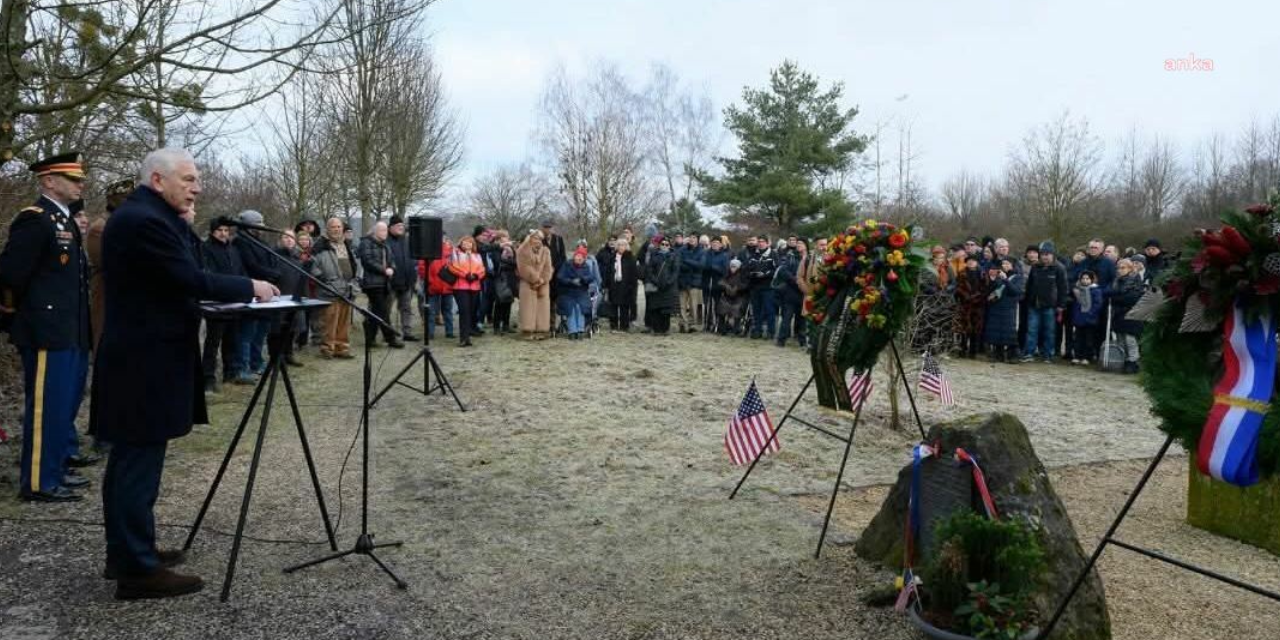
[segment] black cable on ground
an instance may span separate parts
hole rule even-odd
[[[26,524],[70,524],[87,527],[105,527],[105,522],[71,518],[29,518],[0,516],[0,522],[8,522]],[[272,544],[315,545],[328,545],[328,540],[312,541],[267,538],[257,537],[245,534],[240,537],[244,539],[257,542]],[[156,527],[175,529],[190,530],[193,525],[166,523],[157,523]],[[235,534],[207,527],[202,527],[202,531],[229,538],[234,538]]]
[[[363,430],[364,423],[363,416],[358,424],[339,471],[338,488],[339,500],[337,516],[333,528],[335,535],[340,531],[344,502],[342,491],[343,480],[348,463]],[[69,524],[88,527],[105,527],[105,522],[71,518],[29,518],[0,516],[0,522],[27,524]],[[317,545],[327,545],[329,541],[311,541],[257,537],[245,534],[242,539],[268,544]],[[391,353],[388,349],[384,354],[376,369],[371,382],[371,387],[376,387],[382,370]],[[361,405],[331,404],[299,404],[299,407],[363,408]],[[192,525],[157,522],[156,527],[163,528],[190,530]],[[234,538],[235,534],[203,526],[202,531],[229,538]]]

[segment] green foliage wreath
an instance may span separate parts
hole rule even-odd
[[[1142,341],[1142,384],[1153,404],[1153,411],[1161,420],[1161,429],[1179,440],[1188,451],[1196,451],[1206,418],[1213,403],[1213,386],[1222,374],[1222,323],[1237,297],[1245,304],[1245,314],[1256,314],[1268,308],[1277,318],[1277,294],[1280,290],[1280,217],[1276,212],[1277,199],[1273,196],[1271,204],[1255,205],[1243,212],[1225,213],[1221,230],[1213,231],[1200,230],[1186,243],[1182,256],[1160,284],[1166,299],[1145,326]],[[1257,450],[1260,476],[1267,477],[1280,473],[1280,409],[1274,404],[1265,416]],[[1187,321],[1189,301],[1193,304],[1190,315],[1200,319],[1200,325],[1214,325],[1211,331],[1186,332],[1181,329]]]

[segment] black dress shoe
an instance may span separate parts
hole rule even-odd
[[[101,456],[96,455],[89,453],[91,454],[79,454],[68,458],[67,461],[68,466],[75,468],[87,467],[96,464],[102,460]]]
[[[412,334],[406,333],[402,337],[403,340],[407,342],[416,342],[420,341],[420,338]]]
[[[203,589],[204,584],[202,579],[196,576],[189,576],[176,573],[166,568],[162,568],[147,576],[122,578],[118,580],[115,595],[116,600],[151,599],[166,598],[195,593]]]
[[[286,365],[293,367],[300,367],[304,366],[304,363],[296,358],[294,355],[290,355],[285,359]]]
[[[186,555],[184,551],[180,550],[157,550],[156,552],[159,559],[159,567],[163,569],[168,569],[183,564],[186,559]],[[107,580],[117,580],[117,573],[114,568],[108,565],[103,572],[102,577]]]
[[[405,343],[399,340],[395,340],[391,341],[388,341],[387,346],[388,348],[399,349],[405,348]]]
[[[80,475],[72,475],[68,474],[63,477],[62,482],[62,486],[71,489],[76,489],[88,486],[92,482],[87,478]]]
[[[71,491],[65,487],[59,486],[47,491],[42,491],[34,492],[24,491],[20,493],[20,497],[23,501],[30,502],[77,502],[83,500],[82,496]]]

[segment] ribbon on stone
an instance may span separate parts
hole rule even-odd
[[[915,540],[919,537],[920,517],[920,499],[922,479],[922,467],[924,460],[937,454],[937,448],[921,442],[912,448],[912,477],[910,487],[904,547],[904,572],[897,585],[900,591],[895,607],[899,611],[904,611],[912,596],[917,591],[920,581],[914,574],[912,569],[915,556]]]
[[[979,492],[987,517],[992,520],[998,519],[997,511],[992,497],[987,486],[984,475],[978,463],[977,459],[962,448],[957,448],[955,452],[955,459],[962,464],[969,464],[972,469],[974,482]]]
[[[921,443],[912,448],[912,476],[910,488],[904,548],[904,566],[910,568],[913,564],[915,557],[915,540],[919,538],[920,532],[920,501],[922,478],[922,466],[924,461],[936,454],[936,449],[928,444]]]
[[[1269,309],[1252,319],[1247,319],[1240,301],[1236,300],[1223,325],[1223,355],[1225,370],[1214,389],[1214,402],[1202,431],[1197,454],[1197,464],[1201,473],[1238,486],[1250,486],[1259,480],[1256,451],[1263,420],[1270,407],[1276,373],[1277,339],[1275,322]]]

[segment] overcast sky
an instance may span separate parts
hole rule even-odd
[[[438,0],[427,16],[451,100],[467,124],[467,164],[459,185],[497,165],[522,160],[532,149],[530,137],[543,80],[557,63],[581,70],[600,60],[616,62],[639,83],[654,60],[668,63],[686,82],[706,90],[718,109],[739,100],[743,86],[764,86],[770,69],[789,57],[825,81],[843,81],[847,105],[861,109],[853,128],[866,133],[877,120],[896,117],[914,121],[914,140],[922,154],[919,170],[931,188],[963,167],[993,174],[1029,127],[1051,120],[1065,109],[1085,117],[1110,147],[1133,126],[1174,137],[1184,152],[1214,130],[1235,135],[1252,117],[1266,122],[1280,111],[1280,85],[1275,76],[1279,54],[1273,33],[1280,20],[1280,3],[1261,0],[1126,2],[1095,0],[1028,1],[638,0]],[[1212,60],[1213,71],[1165,71],[1166,59]]]

